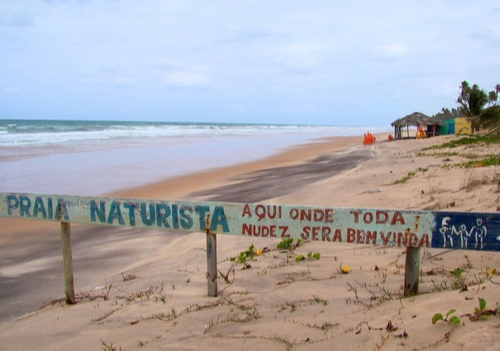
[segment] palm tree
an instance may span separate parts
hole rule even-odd
[[[490,106],[491,105],[496,105],[499,97],[500,91],[500,84],[498,84],[495,86],[495,90],[490,91],[488,97]]]
[[[460,89],[460,94],[456,102],[460,105],[459,108],[463,115],[467,117],[471,122],[472,132],[478,130],[482,122],[482,114],[486,105],[489,101],[488,96],[476,83],[471,87],[467,81],[462,81]]]

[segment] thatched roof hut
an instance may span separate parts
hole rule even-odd
[[[424,114],[420,112],[414,112],[414,113],[398,119],[390,124],[395,128],[395,139],[402,139],[402,130],[405,126],[407,130],[407,136],[409,139],[409,126],[416,126],[416,127],[420,126],[427,127],[428,130],[430,126],[435,133],[436,126],[443,126],[443,123]]]

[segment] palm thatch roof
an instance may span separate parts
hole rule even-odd
[[[430,117],[420,112],[415,112],[404,117],[398,119],[391,123],[391,126],[396,127],[421,126],[419,125],[426,126],[431,126],[435,125],[444,126],[442,122],[436,119]]]

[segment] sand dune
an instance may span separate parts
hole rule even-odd
[[[277,239],[218,236],[219,297],[207,297],[205,237],[202,233],[172,234],[106,229],[76,228],[73,238],[93,232],[97,238],[107,237],[104,241],[83,240],[81,249],[74,250],[74,265],[88,265],[84,284],[77,283],[78,303],[70,307],[56,300],[38,310],[0,324],[0,340],[4,349],[120,349],[241,350],[254,349],[340,350],[395,349],[500,349],[500,316],[490,316],[485,320],[471,322],[479,298],[487,300],[487,309],[497,309],[500,304],[500,276],[490,269],[500,270],[500,255],[494,252],[424,249],[421,253],[420,296],[402,298],[405,249],[308,241],[291,251],[277,249]],[[381,142],[364,147],[356,138],[333,138],[297,148],[273,158],[121,191],[115,195],[131,197],[209,199],[239,201],[263,201],[269,203],[323,206],[497,212],[500,194],[498,187],[500,167],[461,168],[447,165],[461,162],[466,154],[499,154],[499,146],[478,147],[458,150],[458,154],[445,154],[422,148],[444,142],[449,136],[429,139]],[[20,237],[53,236],[57,229],[46,225],[2,219],[1,223],[8,230],[1,236],[3,252]],[[461,320],[459,326],[441,321],[433,325],[430,320],[437,311],[444,314],[452,309]],[[230,259],[252,246],[264,252],[243,263],[234,262]],[[38,271],[23,276],[23,269],[28,270],[38,261],[22,266],[10,266],[8,273],[35,279]],[[320,259],[295,262],[295,254],[320,253]],[[21,291],[19,297],[34,299],[33,292]],[[348,161],[346,166],[339,168],[334,159]],[[415,173],[407,182],[399,181],[409,173]],[[346,275],[340,269],[347,264],[350,270]],[[9,265],[2,262],[2,276]],[[75,279],[78,283],[80,272],[76,269]]]

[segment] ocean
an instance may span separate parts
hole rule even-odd
[[[361,135],[368,131],[374,133],[387,132],[388,128],[376,127],[253,124],[157,122],[48,120],[0,120],[0,192],[26,192],[74,195],[103,195],[116,190],[142,185],[186,174],[257,160],[277,153],[288,147],[301,144],[324,137]]]

